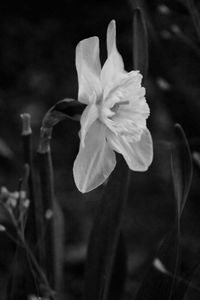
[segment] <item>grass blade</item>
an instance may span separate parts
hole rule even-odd
[[[187,140],[183,130],[180,125],[175,125],[176,137],[175,147],[173,149],[171,158],[172,166],[172,176],[175,195],[176,211],[176,221],[174,227],[170,233],[165,236],[157,253],[156,257],[153,258],[153,262],[149,269],[136,297],[136,300],[178,300],[182,300],[186,291],[188,282],[183,280],[178,276],[179,252],[180,226],[180,217],[186,202],[191,184],[192,174],[192,165],[191,156]]]
[[[200,13],[196,7],[194,1],[195,0],[187,0],[188,6],[189,11],[192,18],[193,23],[196,30],[197,35],[200,40]]]
[[[184,132],[182,128],[179,124],[176,124],[175,127],[176,138],[177,142],[177,147],[173,148],[172,155],[172,171],[173,181],[174,187],[175,197],[177,201],[178,217],[180,218],[182,212],[186,202],[191,185],[193,169],[192,163],[192,159],[190,151],[188,142]]]

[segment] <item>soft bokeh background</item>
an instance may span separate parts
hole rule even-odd
[[[78,90],[77,77],[75,66],[75,47],[81,39],[96,35],[100,37],[102,64],[106,58],[106,47],[105,42],[107,26],[111,19],[115,19],[117,24],[117,45],[128,71],[132,69],[132,9],[137,3],[133,1],[98,0],[66,0],[50,2],[35,1],[0,2],[0,156],[0,184],[5,185],[11,190],[17,189],[18,179],[22,174],[23,160],[20,134],[21,130],[20,113],[29,112],[32,117],[33,141],[34,153],[36,153],[41,120],[48,109],[59,100],[67,97],[76,99]],[[162,1],[145,1],[138,1],[144,10],[149,35],[149,73],[145,84],[148,102],[151,110],[148,126],[152,133],[154,144],[154,161],[147,173],[133,173],[126,213],[123,224],[127,247],[128,259],[128,274],[125,295],[127,299],[133,298],[149,258],[155,251],[163,234],[171,227],[175,214],[175,208],[170,165],[170,157],[174,123],[179,122],[185,130],[193,153],[198,152],[200,145],[200,40],[187,6],[187,0]],[[55,183],[56,197],[62,208],[65,218],[65,291],[71,299],[79,299],[81,294],[85,255],[88,236],[96,207],[102,193],[102,187],[86,195],[81,195],[76,189],[72,175],[72,166],[78,150],[79,140],[78,136],[79,124],[67,119],[55,128],[52,143],[53,162],[55,169]],[[191,193],[183,215],[183,225],[182,242],[185,260],[184,269],[200,249],[199,165],[194,160],[194,175]],[[37,168],[37,160],[34,167]]]

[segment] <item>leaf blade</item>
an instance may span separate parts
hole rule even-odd
[[[108,295],[111,278],[111,274],[121,228],[121,223],[125,205],[130,177],[127,171],[127,167],[123,161],[120,161],[114,171],[106,187],[104,195],[101,200],[97,209],[97,213],[94,222],[90,238],[87,258],[84,294],[83,300],[103,299],[104,300],[108,299]]]

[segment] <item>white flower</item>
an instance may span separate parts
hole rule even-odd
[[[80,41],[76,49],[76,65],[78,76],[79,89],[78,96],[78,101],[87,105],[81,117],[80,145],[79,152],[74,163],[73,169],[74,179],[78,189],[83,193],[88,192],[100,185],[106,180],[113,170],[116,164],[116,159],[114,151],[122,154],[128,165],[131,170],[139,171],[143,171],[147,170],[152,161],[153,155],[153,151],[151,135],[146,126],[146,119],[148,118],[150,111],[145,99],[145,88],[141,86],[142,76],[138,71],[125,72],[123,60],[116,47],[116,34],[115,21],[111,21],[107,30],[107,47],[108,57],[102,69],[99,57],[99,41],[98,37],[93,37]]]

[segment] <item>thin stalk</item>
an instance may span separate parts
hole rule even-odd
[[[12,210],[8,209],[8,208],[4,203],[0,203],[5,211],[6,212],[7,212],[10,218],[11,222],[13,226],[16,230],[16,235],[14,235],[7,230],[5,228],[5,232],[9,239],[15,243],[18,247],[22,248],[26,251],[27,257],[29,263],[31,268],[31,272],[35,281],[39,282],[39,291],[42,296],[46,297],[51,300],[56,300],[56,296],[55,292],[51,287],[45,274],[39,263],[32,250],[27,242],[25,237],[24,234],[24,230],[21,230],[21,226],[19,226],[18,222],[15,216],[14,215]]]
[[[24,237],[24,233],[19,230],[17,230],[17,235],[18,239],[16,238],[11,234],[7,231],[6,232],[7,236],[20,247],[25,249],[28,258],[31,265],[32,271],[34,276],[43,288],[43,290],[45,286],[45,290],[50,300],[56,300],[55,292],[52,290],[50,286],[46,276],[39,264],[37,260],[29,246],[26,241]],[[14,226],[16,227],[17,226],[12,214],[10,215]]]
[[[55,288],[55,242],[54,244],[55,238],[55,229],[54,216],[55,212],[54,193],[54,186],[53,171],[51,155],[50,143],[52,132],[52,128],[41,127],[40,144],[39,143],[38,154],[39,166],[42,197],[43,207],[43,217],[45,217],[45,238],[44,236],[45,242],[45,253],[46,253],[44,261],[44,267],[51,286]]]
[[[40,134],[40,141],[38,151],[38,156],[40,175],[43,209],[43,219],[46,218],[45,223],[46,231],[42,233],[45,234],[45,254],[46,254],[43,265],[50,283],[52,287],[57,288],[59,287],[60,281],[62,275],[61,266],[63,254],[62,247],[62,214],[57,203],[54,200],[54,184],[52,163],[50,142],[52,135],[52,131],[54,126],[63,120],[67,118],[78,121],[79,117],[85,108],[85,105],[81,105],[78,101],[71,99],[65,99],[60,101],[59,101],[49,109],[43,119]],[[44,226],[42,226],[40,230],[44,230]]]
[[[48,281],[46,276],[42,269],[41,268],[37,260],[33,254],[31,250],[25,240],[23,234],[20,234],[22,233],[18,231],[18,236],[20,243],[21,241],[21,246],[25,249],[31,264],[35,271],[37,276],[39,276],[41,282],[45,287],[48,291],[49,295],[50,293],[49,299],[54,300],[56,299],[54,293],[51,288]]]
[[[28,164],[29,168],[28,185],[30,204],[28,215],[27,224],[26,223],[27,238],[30,244],[33,248],[34,249],[36,249],[35,254],[39,262],[41,262],[42,258],[42,250],[39,244],[37,248],[36,247],[39,239],[39,235],[41,226],[40,216],[39,212],[41,212],[41,205],[39,202],[37,197],[35,197],[35,187],[34,180],[33,171],[32,144],[32,135],[31,122],[31,118],[30,114],[26,113],[22,113],[24,114],[21,114],[22,122],[22,139],[23,147],[24,161],[25,165]]]

